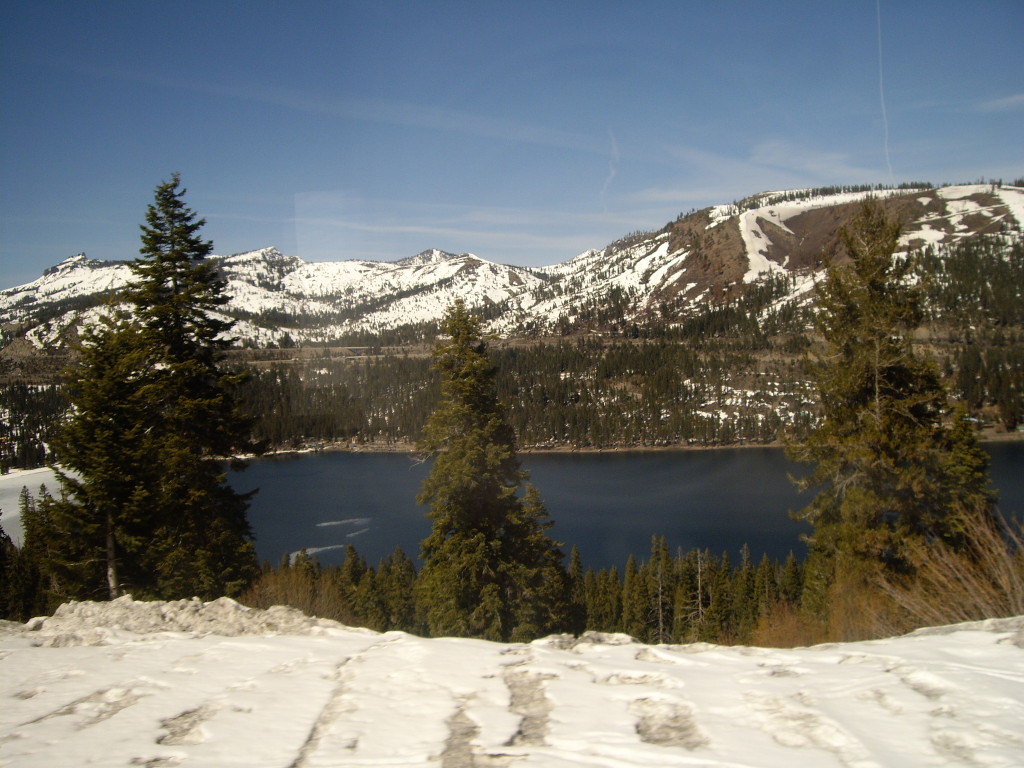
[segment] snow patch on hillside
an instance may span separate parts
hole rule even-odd
[[[1020,232],[1024,227],[1024,189],[1017,187],[1008,187],[1004,186],[995,192],[1007,207],[1014,220],[1013,223]]]
[[[0,627],[0,763],[21,766],[110,765],[243,767],[262,766],[533,766],[537,768],[663,766],[989,766],[1019,766],[1024,742],[1024,617],[923,630],[901,638],[788,650],[696,645],[642,645],[623,635],[554,636],[526,644],[423,638],[396,632],[381,634],[307,617],[290,608],[255,611],[226,599],[143,603],[126,597],[107,603],[72,603],[50,617]]]
[[[760,221],[767,221],[792,234],[786,223],[789,219],[812,210],[856,202],[872,197],[886,197],[909,194],[910,190],[879,190],[875,191],[841,193],[826,195],[817,195],[797,200],[774,202],[738,213],[738,224],[748,258],[749,267],[743,278],[744,283],[754,283],[761,275],[784,272],[785,264],[779,264],[767,258],[770,239],[761,226]],[[784,193],[775,192],[762,195],[767,200]]]

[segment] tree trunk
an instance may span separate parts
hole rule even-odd
[[[106,525],[106,568],[109,597],[112,600],[118,597],[120,594],[117,572],[116,544],[114,534],[113,521],[108,514]]]

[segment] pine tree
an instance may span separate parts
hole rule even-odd
[[[559,628],[565,622],[566,579],[560,550],[545,532],[552,525],[534,488],[528,485],[525,497],[517,495],[526,478],[517,457],[515,437],[496,395],[495,374],[479,324],[460,299],[447,312],[441,329],[448,338],[435,346],[434,361],[441,378],[441,401],[427,422],[419,448],[435,460],[417,501],[431,508],[432,532],[421,544],[424,564],[417,586],[417,599],[430,634],[481,637],[494,640],[529,639]]]
[[[679,641],[693,641],[704,624],[704,619],[708,605],[709,571],[708,565],[711,558],[709,552],[698,550],[690,550],[686,555],[677,561],[678,581],[674,596],[673,621],[673,636]]]
[[[647,567],[646,585],[649,595],[648,625],[650,630],[646,639],[651,642],[658,643],[671,642],[674,614],[673,605],[677,581],[675,572],[665,538],[661,537],[652,537],[651,559]]]
[[[67,373],[67,390],[73,409],[56,442],[56,457],[62,468],[62,496],[46,503],[48,539],[62,542],[55,569],[62,589],[72,596],[113,597],[128,589],[138,596],[211,598],[238,594],[258,572],[247,515],[247,497],[234,492],[226,483],[225,458],[254,449],[248,437],[248,422],[241,414],[232,393],[240,378],[221,369],[230,324],[215,315],[228,299],[214,264],[206,259],[213,247],[197,235],[204,223],[185,204],[178,174],[156,188],[155,203],[148,205],[139,258],[132,266],[138,281],[126,291],[127,313],[112,309],[107,320],[84,334],[79,364]]]
[[[780,580],[779,589],[781,599],[794,606],[800,604],[804,580],[802,565],[791,551],[783,564]]]
[[[756,604],[756,613],[761,614],[768,610],[779,600],[780,594],[779,576],[780,570],[777,564],[770,560],[767,554],[763,554],[755,575],[754,591]]]
[[[416,616],[414,597],[414,587],[417,575],[414,564],[405,554],[401,547],[396,547],[392,554],[381,560],[376,573],[375,583],[382,612],[382,630],[396,630],[415,633],[419,631]]]
[[[821,488],[816,498],[797,515],[815,525],[812,547],[821,550],[825,562],[834,562],[837,553],[863,563],[876,562],[889,569],[901,567],[900,542],[907,537],[936,537],[949,540],[956,535],[955,514],[957,506],[988,503],[986,459],[969,430],[948,428],[943,419],[947,400],[934,363],[914,350],[910,336],[921,320],[921,284],[913,280],[914,256],[896,255],[901,228],[876,204],[868,201],[840,236],[850,263],[830,263],[825,281],[818,286],[819,310],[815,322],[826,348],[813,370],[824,413],[823,423],[803,444],[790,448],[794,458],[816,464],[812,473],[797,484],[802,488]],[[971,472],[957,470],[966,464]]]
[[[21,569],[21,585],[14,591],[23,614],[38,615],[49,613],[66,599],[82,599],[79,585],[74,579],[74,565],[79,560],[80,540],[58,535],[49,513],[51,497],[44,484],[38,491],[38,499],[30,493],[27,487],[22,489],[19,501],[23,540],[19,553]],[[72,572],[70,580],[67,562],[72,561]]]
[[[41,586],[41,579],[35,560],[25,546],[16,547],[0,524],[0,618],[18,621],[26,621],[31,618],[49,612],[50,605],[46,601],[47,596]],[[23,535],[27,527],[33,524],[25,519],[26,510],[30,519],[36,504],[26,489],[22,490],[20,505]]]
[[[227,486],[224,458],[255,449],[249,438],[250,422],[241,412],[233,394],[242,377],[221,368],[231,323],[215,314],[227,303],[226,282],[218,275],[215,263],[205,258],[212,252],[212,243],[198,236],[204,223],[185,204],[178,173],[170,181],[157,186],[154,203],[148,206],[142,232],[141,258],[132,265],[139,281],[128,297],[141,328],[141,342],[152,357],[143,373],[148,431],[160,437],[153,447],[161,470],[149,492],[159,518],[154,543],[160,594],[167,596],[237,594],[256,573],[255,552],[247,516],[248,499]]]
[[[732,582],[730,612],[733,635],[736,642],[748,642],[759,614],[759,604],[756,589],[756,573],[749,552],[749,548],[745,543],[741,550],[741,561],[739,567],[734,571]]]
[[[621,631],[644,642],[647,638],[647,618],[649,603],[649,594],[646,582],[646,573],[637,565],[635,557],[630,553],[625,566],[622,591]]]
[[[363,624],[364,618],[359,611],[359,598],[358,589],[364,575],[369,569],[367,562],[352,544],[346,545],[345,558],[341,565],[334,574],[334,581],[335,587],[340,597],[340,603],[343,607],[341,616],[339,620],[347,624],[358,626]]]
[[[603,569],[595,574],[589,570],[587,574],[587,581],[592,585],[587,591],[587,618],[586,625],[588,629],[601,632],[617,632],[621,630],[622,586],[616,565],[608,569]]]
[[[579,635],[587,629],[587,576],[584,571],[578,548],[574,545],[571,549],[567,572],[568,586],[568,623],[567,630],[575,635]]]
[[[728,552],[723,552],[721,559],[716,562],[713,558],[709,558],[709,587],[708,606],[704,615],[704,622],[700,629],[699,637],[703,640],[714,642],[730,642],[734,640],[733,601],[733,579],[734,575]]]

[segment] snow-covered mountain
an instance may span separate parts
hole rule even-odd
[[[554,636],[523,645],[460,639],[425,639],[398,632],[381,634],[304,616],[291,608],[254,611],[225,598],[214,601],[136,602],[127,597],[107,603],[73,603],[25,625],[0,622],[0,764],[14,766],[183,766],[216,768],[270,766],[414,766],[510,768],[744,766],[865,768],[929,766],[1020,767],[1024,744],[1024,616],[917,631],[905,637],[786,650],[701,644],[647,646],[621,635]]]
[[[456,296],[483,310],[491,331],[506,334],[600,327],[603,309],[616,306],[619,321],[635,321],[651,315],[678,320],[703,307],[734,297],[748,284],[767,274],[790,274],[793,296],[809,290],[823,253],[835,243],[836,234],[868,193],[878,197],[891,213],[905,223],[904,243],[909,247],[944,243],[983,232],[1003,232],[1019,238],[1024,218],[1024,188],[981,184],[940,188],[845,192],[805,190],[763,193],[733,204],[717,206],[681,216],[657,232],[633,234],[599,250],[589,250],[563,263],[539,269],[501,265],[473,255],[430,250],[397,262],[347,261],[309,263],[271,248],[219,258],[232,300],[226,311],[238,321],[235,332],[242,342],[265,346],[283,342],[328,342],[353,333],[371,334],[438,320]],[[99,302],[125,285],[132,275],[125,262],[98,262],[80,254],[58,264],[33,283],[0,291],[0,325],[5,343],[20,339],[37,349],[59,345],[71,327],[91,319]]]

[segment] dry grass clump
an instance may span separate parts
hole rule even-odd
[[[265,609],[275,605],[285,605],[299,609],[308,616],[332,619],[347,624],[355,624],[357,617],[350,603],[329,573],[321,572],[309,567],[284,567],[265,571],[239,598],[240,602],[251,607]]]
[[[836,562],[824,609],[816,616],[805,608],[780,601],[762,614],[750,638],[755,645],[771,647],[792,647],[824,642],[854,641],[892,636],[923,627],[1024,615],[1024,527],[1020,520],[1007,520],[983,508],[962,511],[956,520],[961,535],[957,546],[942,541],[908,540],[901,553],[910,567],[910,574],[895,574],[862,561],[842,557]]]
[[[915,541],[907,544],[906,553],[915,571],[912,577],[878,579],[877,586],[902,615],[908,629],[1024,614],[1024,531],[1020,520],[1007,520],[983,510],[968,510],[961,513],[959,520],[963,534],[963,545],[955,547],[940,541]]]
[[[808,621],[801,613],[800,607],[784,601],[778,601],[762,613],[751,635],[751,644],[759,647],[782,648],[805,647],[828,640],[825,627],[817,622]]]

